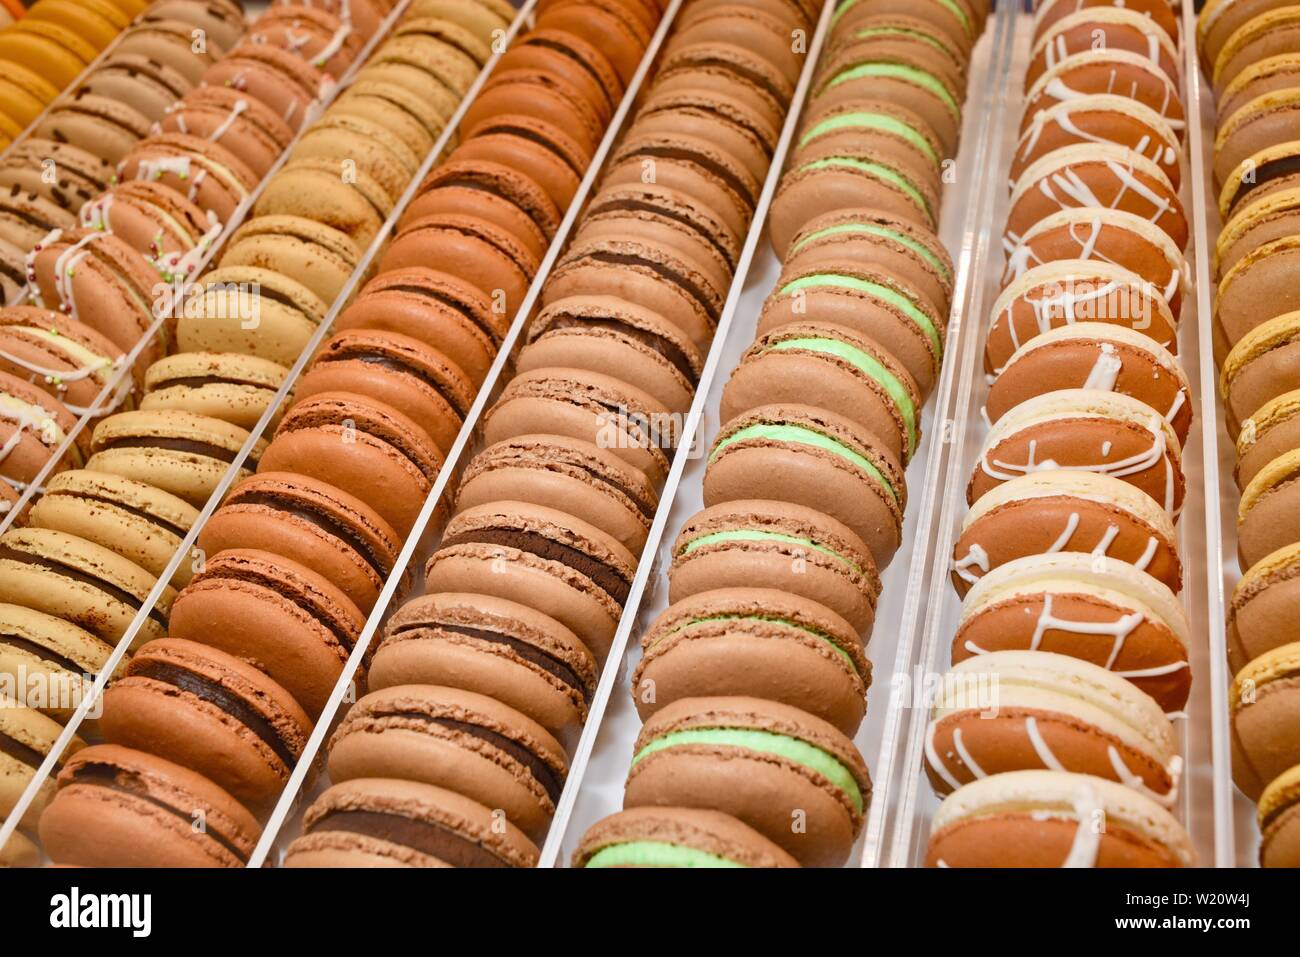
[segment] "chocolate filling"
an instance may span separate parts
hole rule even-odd
[[[233,463],[238,454],[238,450],[226,449],[216,445],[192,439],[165,437],[128,437],[111,440],[99,447],[98,451],[127,448],[150,448],[199,455],[215,459],[228,464]],[[250,454],[243,467],[251,471],[257,471],[257,459]]]
[[[388,290],[415,294],[437,302],[459,313],[486,335],[494,343],[499,343],[500,339],[496,331],[489,325],[481,320],[476,310],[466,303],[441,292],[427,287],[403,284],[384,287]]]
[[[292,768],[298,753],[268,718],[261,714],[246,701],[213,679],[172,663],[153,660],[137,660],[130,668],[130,675],[158,681],[175,687],[213,705],[248,728],[274,752],[287,768]]]
[[[541,533],[518,528],[487,527],[462,533],[444,540],[443,546],[448,547],[460,544],[484,544],[512,548],[531,553],[542,559],[561,563],[590,579],[621,606],[627,599],[631,583],[614,568],[571,546],[547,537]]]
[[[682,62],[682,69],[694,68],[715,69],[733,74],[764,91],[783,106],[788,104],[787,96],[774,81],[760,72],[748,69],[742,65],[725,59],[705,56]]]
[[[206,815],[205,826],[201,832],[193,828],[195,818],[185,811],[174,807],[148,793],[148,787],[139,774],[128,769],[90,761],[79,765],[73,770],[70,783],[101,787],[145,801],[159,808],[185,822],[186,830],[193,834],[204,834],[213,840],[244,864],[248,861],[248,854],[242,850],[231,840],[217,830],[215,815]],[[196,813],[201,808],[195,807]]]
[[[718,122],[729,125],[747,133],[757,141],[764,154],[770,159],[772,150],[762,129],[745,121],[744,115],[738,111],[730,111],[719,108],[701,98],[692,97],[687,99],[669,103],[653,111],[649,111],[642,115],[650,115],[663,112],[674,113],[685,110],[696,111],[714,119]]]
[[[11,280],[17,286],[22,287],[26,285],[27,281],[25,273],[22,269],[11,267],[9,263],[4,261],[0,260],[0,274]]]
[[[309,833],[330,832],[355,833],[411,848],[438,859],[456,868],[509,868],[509,863],[481,844],[433,821],[419,821],[396,814],[362,810],[335,810],[324,815],[309,828]]]
[[[477,239],[489,245],[507,258],[526,275],[531,275],[531,271],[525,264],[521,263],[513,251],[506,245],[497,241],[496,237],[486,230],[481,230],[465,227],[449,222],[443,222],[438,228],[454,231],[466,236]]]
[[[571,48],[561,43],[542,37],[535,37],[521,41],[520,46],[534,46],[548,49],[558,53],[577,65],[594,80],[610,106],[614,106],[614,101],[610,92],[605,86],[604,81],[587,60]]]
[[[96,577],[72,566],[6,546],[0,546],[0,559],[8,559],[31,566],[48,569],[63,577],[91,586],[133,609],[138,609],[141,604],[140,600],[125,589]],[[148,617],[165,629],[167,625],[167,618],[156,605],[149,610]]]
[[[362,346],[331,347],[330,352],[319,360],[325,362],[333,361],[354,360],[392,370],[418,379],[435,391],[462,419],[466,411],[463,402],[448,389],[445,382],[427,373],[416,365],[406,363],[397,358],[368,351]]]
[[[110,506],[142,519],[180,539],[184,538],[188,532],[187,528],[175,524],[139,508],[108,497],[85,492],[74,493],[75,498],[85,501],[99,502]],[[57,495],[66,493],[52,492],[46,494]]]
[[[476,130],[475,136],[495,134],[511,135],[534,143],[547,149],[560,159],[581,179],[584,172],[559,146],[534,130],[508,124],[486,125]]]
[[[47,220],[38,217],[31,211],[15,204],[5,205],[2,213],[29,224],[48,233],[55,228],[54,224]],[[21,191],[16,185],[11,191],[11,199],[21,199]]]
[[[230,500],[232,504],[244,504],[265,506],[302,519],[324,531],[332,537],[341,541],[362,557],[380,579],[386,578],[392,566],[381,557],[372,545],[342,522],[326,512],[312,507],[310,503],[286,501],[276,497],[273,493],[259,492],[248,492],[243,494],[236,493]]]
[[[716,249],[730,267],[734,268],[736,264],[732,252],[710,233],[705,231],[697,222],[669,207],[635,200],[612,200],[590,206],[586,217],[591,218],[607,212],[648,212],[673,221],[691,230]]]
[[[283,594],[282,584],[250,567],[224,569],[219,576],[228,581],[243,581]],[[345,652],[350,652],[353,645],[353,636],[336,620],[324,614],[319,614],[313,609],[305,608],[305,603],[294,602],[297,606],[306,610],[333,635]]]
[[[537,646],[507,634],[473,626],[442,623],[427,625],[420,623],[413,623],[392,632],[397,635],[432,627],[439,631],[460,635],[496,644],[506,645],[527,661],[536,665],[579,693],[585,703],[589,705],[591,698],[589,690],[577,672],[566,663]]]
[[[501,180],[488,174],[481,174],[476,178],[472,173],[450,177],[431,183],[427,192],[443,188],[458,188],[472,190],[494,196],[514,206],[522,212],[545,233],[547,228],[538,220],[537,210],[524,205],[517,196],[503,186]]]
[[[45,662],[56,665],[63,670],[74,673],[79,673],[83,672],[83,667],[72,659],[57,652],[43,645],[15,634],[7,633],[0,633],[0,647],[9,647],[29,654]]]
[[[42,753],[28,745],[0,731],[0,754],[4,754],[12,758],[20,763],[33,769],[39,768],[45,757]]]
[[[703,154],[684,148],[644,146],[627,155],[631,157],[647,156],[687,162],[698,166],[719,179],[748,205],[751,211],[756,199],[749,184],[742,178],[724,165]]]
[[[1262,185],[1300,173],[1300,154],[1286,156],[1260,165],[1254,170],[1254,177],[1252,181],[1242,183],[1243,188],[1235,197],[1232,205],[1234,210],[1240,208],[1244,199]]]
[[[590,317],[558,315],[548,323],[547,331],[576,328],[596,328],[609,330],[630,338],[648,347],[668,361],[690,382],[695,383],[695,373],[685,352],[668,338],[635,326],[614,316],[602,317]]]
[[[154,391],[169,388],[180,387],[184,388],[197,389],[212,385],[233,385],[264,389],[274,391],[274,387],[265,383],[226,376],[210,375],[212,376],[189,376],[174,378],[159,382],[154,387]]]
[[[634,266],[649,269],[668,282],[679,287],[699,303],[706,315],[716,322],[717,314],[708,296],[696,285],[667,266],[640,255],[609,252],[595,250],[586,254],[585,258],[608,264],[623,266]]]

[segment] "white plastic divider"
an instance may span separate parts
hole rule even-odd
[[[194,523],[159,576],[97,676],[90,691],[83,698],[0,829],[0,847],[4,846],[96,701],[183,561],[188,560],[199,533],[235,482],[249,455],[329,330],[334,319],[348,301],[430,169],[441,156],[461,120],[506,48],[531,14],[537,0],[526,0],[457,108],[389,216],[361,258],[357,266],[255,426],[204,505]],[[409,0],[404,0],[390,14],[374,37],[384,38],[390,25],[404,12]],[[397,570],[388,584],[393,585],[401,575]],[[161,319],[155,321],[155,330],[161,325]]]
[[[132,388],[132,370],[140,355],[160,333],[164,325],[183,307],[188,280],[183,280],[179,287],[173,287],[173,298],[166,309],[161,310],[133,348],[117,360],[117,367],[90,405],[86,408],[31,482],[24,487],[19,499],[0,519],[0,535],[8,530],[36,496],[42,493],[46,482],[85,428],[93,421],[115,411]],[[223,248],[225,243],[242,224],[266,186],[286,162],[300,138],[320,115],[351,82],[392,28],[404,15],[411,0],[399,0],[379,26],[342,77],[328,86],[326,96],[311,105],[302,125],[290,143],[250,194],[238,205],[211,245],[195,265],[192,275],[198,278]],[[155,284],[155,298],[165,283]]]
[[[265,864],[309,774],[317,762],[317,756],[338,711],[353,685],[357,672],[419,546],[476,431],[479,422],[512,355],[550,271],[559,256],[609,153],[616,141],[684,0],[671,0],[590,163],[578,189],[501,344],[497,354],[432,487],[408,535],[374,607],[349,656],[343,670],[267,822],[247,866],[260,867]]]
[[[1204,861],[1217,859],[1220,842],[1217,811],[1219,777],[1227,771],[1218,767],[1210,748],[1216,717],[1207,681],[1213,674],[1206,612],[1211,600],[1207,592],[1204,533],[1210,519],[1202,481],[1206,444],[1199,418],[1182,452],[1188,489],[1177,541],[1184,564],[1184,586],[1180,597],[1192,628],[1193,640],[1188,655],[1195,679],[1185,713],[1175,716],[1180,750],[1186,762],[1178,804],[1173,809],[1187,827]],[[947,648],[960,620],[961,602],[949,583],[949,552],[967,509],[964,490],[987,429],[982,410],[987,389],[982,360],[984,319],[1000,285],[1001,256],[988,257],[986,249],[983,275],[975,274],[969,307],[977,318],[953,359],[959,365],[951,434],[953,444],[942,484],[943,498],[937,524],[937,548],[923,614],[914,626],[921,630],[915,667],[927,676],[948,671]],[[929,723],[928,701],[912,702],[899,774],[899,799],[889,850],[889,866],[919,866],[923,858],[930,818],[937,805],[923,770],[924,739]],[[1028,60],[1033,17],[1029,12],[1016,11],[1012,32],[1012,50],[1004,116],[998,121],[1002,142],[995,141],[989,162],[996,178],[1007,169],[1017,138],[1015,125],[1006,126],[1006,115],[1017,116],[1023,100],[1019,84]],[[1200,334],[1204,317],[1193,316],[1196,300],[1189,295],[1184,299],[1179,355],[1191,381],[1197,407],[1202,407],[1201,386],[1205,372],[1200,361],[1205,347]],[[998,181],[985,222],[985,246],[1000,233],[1009,206],[1007,183]]]

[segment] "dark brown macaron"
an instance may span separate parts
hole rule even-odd
[[[643,727],[637,740],[625,792],[624,807],[662,806],[695,807],[720,811],[734,816],[774,841],[806,866],[841,866],[847,859],[870,799],[871,785],[864,761],[851,741],[834,726],[799,709],[781,703],[745,697],[686,698],[660,709]],[[790,823],[798,818],[806,826],[794,829]]]
[[[644,720],[677,700],[705,695],[744,695],[782,702],[816,715],[849,735],[855,734],[866,710],[866,695],[872,673],[857,631],[834,611],[806,598],[778,590],[742,587],[706,591],[672,604],[652,622],[640,640],[642,656],[631,679],[631,691],[639,714]]]
[[[761,183],[765,178],[780,131],[771,127],[763,115],[744,102],[721,94],[692,89],[680,89],[657,93],[653,91],[637,112],[634,128],[636,135],[683,134],[712,141],[741,163],[757,183]]]
[[[398,685],[425,684],[449,685],[493,698],[522,712],[556,736],[583,723],[598,679],[595,659],[573,632],[552,618],[516,601],[480,594],[443,592],[419,597],[403,605],[387,622],[383,641],[370,662],[369,687],[376,690]]]
[[[601,661],[608,651],[636,568],[636,558],[614,538],[582,519],[551,508],[521,502],[499,501],[461,511],[448,523],[440,549],[431,556],[424,570],[429,591],[478,592],[514,601],[525,595],[527,605],[567,626]]]
[[[170,637],[210,646],[257,667],[291,695],[309,717],[319,715],[364,624],[364,616],[346,595],[315,571],[281,555],[243,547],[216,552],[176,599],[170,623]],[[234,766],[224,770],[250,788],[254,779],[238,776]],[[281,756],[283,766],[291,770],[293,762]],[[264,688],[260,699],[269,700],[270,691]],[[276,722],[285,728],[291,727],[277,716]],[[269,785],[264,796],[275,796]],[[286,705],[280,709],[292,718]]]
[[[426,783],[393,779],[360,778],[334,785],[320,795],[304,813],[303,832],[287,849],[284,867],[461,867],[494,868],[535,866],[540,853],[535,845],[509,821],[501,821],[495,811],[457,793]]]
[[[520,170],[544,188],[558,209],[567,209],[587,168],[588,162],[581,147],[569,133],[547,122],[523,114],[503,114],[495,117],[492,122],[483,124],[451,153],[450,160],[487,161],[498,163]]]
[[[325,482],[302,475],[262,472],[237,485],[205,525],[197,543],[208,556],[227,549],[247,548],[267,551],[303,565],[336,587],[361,611],[369,612],[392,571],[402,541],[389,524],[367,503]]]
[[[510,317],[495,309],[491,298],[462,278],[422,266],[385,271],[368,282],[359,295],[336,319],[334,328],[340,331],[363,329],[396,333],[413,337],[440,351],[466,374],[476,386],[481,383],[492,361]]]
[[[202,773],[248,807],[262,808],[278,797],[306,743],[313,723],[289,693],[256,667],[217,648],[182,639],[170,638],[148,643],[136,651],[123,676],[106,691],[99,727],[109,742],[151,753]]]
[[[563,749],[546,729],[518,710],[477,692],[436,685],[398,685],[371,692],[356,702],[330,737],[328,768],[333,783],[360,778],[389,777],[417,781],[448,788],[503,813],[504,819],[535,839],[546,835],[569,765]]]
[[[704,267],[718,256],[728,269],[727,282],[738,261],[743,235],[737,233],[707,204],[680,191],[662,185],[637,183],[604,185],[588,203],[574,237],[575,242],[588,237],[597,238],[616,229],[627,230],[678,247]],[[705,247],[714,253],[696,253]]]
[[[355,329],[337,333],[324,344],[296,386],[296,401],[324,392],[349,392],[364,395],[391,406],[417,424],[440,451],[451,447],[473,400],[475,391],[473,383],[446,357],[420,340],[395,332]]]
[[[583,151],[584,158],[590,160],[604,133],[604,122],[599,112],[588,102],[581,89],[560,76],[541,69],[520,68],[505,70],[497,68],[475,97],[461,121],[462,136],[472,137],[479,128],[492,125],[502,115],[520,115],[529,116],[570,132]]]
[[[520,35],[499,60],[496,69],[502,72],[520,69],[545,70],[562,79],[582,94],[604,123],[608,123],[623,94],[623,83],[601,49],[568,30],[537,28]]]
[[[285,415],[260,460],[261,471],[287,471],[316,478],[373,504],[376,511],[398,532],[404,535],[412,526],[443,464],[442,454],[418,423],[387,403],[355,392],[323,391],[298,401]]]
[[[778,69],[750,50],[730,44],[696,43],[680,47],[663,59],[656,74],[654,88],[659,93],[689,89],[702,89],[729,96],[746,104],[762,116],[774,128],[780,129],[793,89]]]
[[[83,749],[66,763],[58,778],[59,792],[40,821],[40,839],[48,856],[58,865],[89,867],[243,867],[261,835],[258,823],[245,807],[209,779],[160,757],[108,743]]]
[[[772,500],[736,500],[708,507],[686,521],[673,544],[669,580],[669,601],[676,603],[698,593],[719,589],[752,587],[777,590],[798,595],[831,609],[851,624],[859,634],[870,635],[880,585],[873,556],[859,537],[847,526],[823,512],[804,506]]]
[[[797,83],[803,65],[806,48],[780,18],[744,3],[736,3],[694,12],[687,22],[677,24],[665,48],[666,55],[683,46],[708,43],[733,46],[752,51],[778,70],[791,86]]]
[[[518,356],[517,367],[522,373],[548,367],[583,369],[594,372],[618,368],[621,379],[652,396],[672,412],[683,413],[690,407],[704,359],[685,333],[657,313],[614,296],[573,296],[553,301],[538,314],[529,328],[528,342]]]

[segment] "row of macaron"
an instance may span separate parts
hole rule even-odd
[[[484,417],[483,446],[464,469],[441,541],[425,565],[424,594],[405,603],[391,619],[369,669],[372,693],[351,708],[329,746],[330,787],[305,811],[304,831],[287,849],[288,866],[343,866],[366,862],[477,866],[532,865],[555,809],[569,757],[618,624],[673,452],[672,418],[688,409],[803,60],[791,38],[811,26],[811,9],[785,2],[694,3],[684,5],[663,46],[660,64],[543,290],[511,379]],[[421,728],[418,746],[411,726],[392,715],[412,712],[439,714],[458,700],[477,726],[459,734]],[[465,814],[466,800],[479,802],[455,830],[476,849],[468,858],[446,837],[432,841],[405,818]],[[504,754],[485,753],[474,740],[486,726],[505,736]],[[514,796],[486,773],[488,759],[512,768]],[[375,811],[369,827],[346,830],[342,823],[357,805]],[[428,760],[395,761],[389,756],[404,740],[428,753]],[[505,810],[507,834],[492,836],[491,809]],[[398,780],[355,780],[364,771]]]
[[[1166,288],[1180,285],[1187,224],[1177,194],[1181,136],[1171,121],[1180,117],[1177,17],[1165,0],[1137,5],[1087,7],[1053,21],[1051,3],[1036,10],[1021,136],[1012,159],[1005,284],[986,332],[987,430],[965,492],[970,506],[954,549],[953,583],[965,598],[950,651],[952,670],[942,676],[925,736],[924,763],[932,787],[944,799],[931,821],[925,860],[928,866],[1189,866],[1196,861],[1190,838],[1173,814],[1183,767],[1172,719],[1186,702],[1190,684],[1188,624],[1178,598],[1182,568],[1174,528],[1186,489],[1180,450],[1191,421],[1187,378],[1173,355],[1180,302],[1166,300]],[[1127,244],[1130,258],[1109,262],[1107,249]],[[1163,87],[1161,115],[1142,102]],[[1146,260],[1136,258],[1129,235],[1145,240]],[[1151,269],[1170,271],[1173,283],[1153,284]]]
[[[1236,518],[1241,575],[1227,608],[1227,660],[1235,675],[1230,694],[1234,782],[1256,804],[1261,838],[1258,861],[1265,867],[1300,867],[1300,727],[1294,719],[1291,686],[1300,671],[1300,646],[1294,638],[1294,573],[1300,566],[1300,528],[1295,519],[1296,474],[1300,466],[1300,378],[1294,369],[1300,335],[1300,301],[1287,278],[1300,256],[1300,190],[1296,162],[1300,123],[1300,6],[1274,2],[1218,2],[1205,7],[1197,24],[1201,63],[1214,91],[1217,111],[1212,169],[1223,225],[1213,250],[1215,359],[1220,368],[1220,390],[1229,438],[1235,442],[1234,478],[1240,497]]]
[[[105,697],[105,720],[88,723],[101,738],[140,749],[118,748],[120,760],[141,760],[168,773],[184,771],[161,754],[199,768],[220,784],[206,783],[209,790],[223,795],[222,815],[250,818],[244,804],[260,812],[282,784],[312,725],[304,706],[318,711],[340,668],[339,642],[359,633],[365,618],[352,599],[309,568],[286,567],[275,555],[250,551],[182,564],[171,584],[184,586],[179,618],[168,622],[177,594],[169,586],[150,616],[133,649],[139,653]],[[106,647],[117,641],[186,531],[249,433],[219,416],[247,420],[261,385],[272,396],[287,370],[258,356],[189,354],[189,376],[150,367],[149,382],[166,392],[180,379],[192,402],[151,388],[138,410],[107,417],[95,429],[105,444],[91,446],[90,468],[57,473],[30,515],[30,526],[5,536],[16,611],[28,633],[41,633],[33,648],[61,637],[51,619],[64,618],[62,632],[91,630]],[[337,533],[391,564],[401,540],[385,521],[357,500],[336,527]],[[130,831],[132,809],[91,824],[108,829],[101,843],[93,835],[84,843],[54,817],[51,854],[103,853],[110,860],[132,845],[113,838]],[[479,49],[485,61],[493,30],[504,30],[512,11],[463,0],[444,6],[474,8],[460,18],[483,32],[481,41],[467,27],[441,20],[437,29]],[[206,633],[222,632],[231,594],[222,583],[263,584],[251,597],[264,628],[226,640]],[[411,87],[443,83],[435,69],[419,70],[409,53],[380,62],[381,69],[396,62]],[[52,549],[64,555],[64,593],[30,577]],[[166,729],[179,727],[170,694],[178,685],[191,689],[185,732],[169,735]],[[447,110],[425,133],[431,142],[456,106],[457,89],[446,88]],[[206,847],[182,849],[178,860],[213,862]],[[224,686],[242,688],[230,714],[220,708]],[[345,494],[304,477],[317,500]],[[144,443],[105,437],[104,428],[150,437]],[[321,650],[334,657],[333,674],[319,678]],[[303,267],[312,261],[290,247],[280,255]],[[296,677],[288,692],[265,672]],[[84,586],[76,599],[67,599],[68,578]],[[229,361],[251,363],[251,371],[230,374]],[[441,49],[426,59],[435,67],[448,58]],[[302,626],[303,606],[316,612],[309,627]],[[151,564],[148,572],[111,550]],[[62,807],[78,814],[76,793]],[[258,603],[274,587],[276,602]],[[321,517],[313,501],[305,514]],[[170,358],[185,367],[187,353]],[[113,455],[132,447],[141,455]],[[318,301],[318,322],[327,307]],[[346,523],[362,525],[359,536]],[[295,636],[306,650],[284,637]],[[304,228],[320,225],[303,218]]]
[[[378,273],[341,320],[349,329],[326,342],[304,376],[270,443],[255,450],[257,474],[236,487],[199,536],[207,566],[172,606],[171,641],[142,648],[104,703],[109,726],[134,728],[108,738],[199,771],[237,802],[260,814],[277,795],[306,739],[303,723],[282,718],[318,715],[441,465],[441,449],[450,446],[483,372],[470,377],[429,343],[403,333],[428,333],[437,344],[457,313],[462,341],[467,330],[484,339],[489,360],[536,266],[524,244],[548,242],[559,220],[556,202],[566,204],[595,147],[559,132],[560,149],[544,146],[555,122],[532,115],[549,91],[573,92],[556,73],[579,62],[604,62],[601,46],[616,46],[628,21],[596,5],[556,3],[541,12],[537,30],[504,56],[483,91],[490,99],[464,118],[461,146],[426,181],[379,262]],[[135,668],[150,674],[153,656],[195,652],[182,638],[220,620],[228,636],[207,641],[261,664],[266,689],[258,700],[280,706],[278,747],[260,747],[244,727],[238,768],[212,761],[202,749],[167,737],[162,716],[147,701],[129,698]],[[480,738],[500,742],[491,729],[500,725],[541,751],[538,775],[564,756],[546,730],[515,710],[476,693],[449,688],[425,702],[434,730],[453,712],[478,716]],[[261,286],[286,289],[312,281],[291,245],[264,266]],[[503,794],[511,820],[536,835],[541,812],[531,789],[514,787]],[[383,293],[398,292],[423,322],[402,324],[402,333],[366,324],[367,312],[387,327],[396,319],[385,306]],[[611,64],[602,71],[600,123],[607,122],[623,90],[623,77]],[[381,768],[391,736],[349,773],[339,763],[337,778],[392,777]],[[553,196],[511,166],[520,143],[537,146],[518,162],[548,168]],[[478,769],[481,786],[503,787],[500,773],[486,775],[470,749],[458,766],[470,779]],[[117,853],[112,833],[103,842],[87,836],[72,853]],[[46,840],[67,847],[56,799]],[[431,763],[438,769],[455,749],[433,740]],[[391,719],[402,711],[374,700],[372,720]],[[247,346],[253,360],[266,340],[255,335]],[[504,193],[491,193],[494,174],[505,174]],[[504,294],[512,270],[529,272]],[[516,240],[513,231],[526,218],[532,230]],[[109,821],[105,826],[120,834],[130,823]],[[455,276],[429,270],[428,262],[446,266]],[[230,386],[234,377],[224,370],[216,376]],[[636,61],[619,63],[629,77]],[[221,658],[222,650],[207,648],[208,658]],[[172,850],[183,857],[205,849]],[[592,34],[595,22],[611,35]]]
[[[782,272],[756,321],[755,338],[721,391],[721,426],[708,452],[702,490],[705,508],[686,520],[671,547],[667,588],[669,605],[644,632],[629,689],[644,724],[633,746],[622,810],[592,825],[576,846],[574,866],[840,866],[846,862],[870,801],[870,776],[854,740],[865,712],[872,667],[866,653],[884,569],[899,546],[905,496],[904,468],[918,447],[922,406],[937,380],[954,276],[949,255],[935,234],[944,161],[952,157],[961,120],[934,91],[942,88],[959,108],[971,46],[983,17],[967,8],[975,35],[944,32],[951,11],[937,3],[904,15],[886,4],[858,2],[838,8],[768,221]],[[917,81],[922,72],[943,85]]]

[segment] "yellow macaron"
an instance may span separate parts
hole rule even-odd
[[[0,59],[14,62],[42,76],[61,89],[70,85],[97,55],[96,49],[74,33],[56,24],[26,18],[0,33]]]
[[[64,28],[79,36],[100,51],[107,47],[128,24],[130,18],[108,0],[39,0],[28,12],[27,17],[34,21],[51,23]]]
[[[0,111],[18,123],[21,127],[25,127],[35,120],[60,91],[40,75],[16,63],[10,62],[0,74]]]

